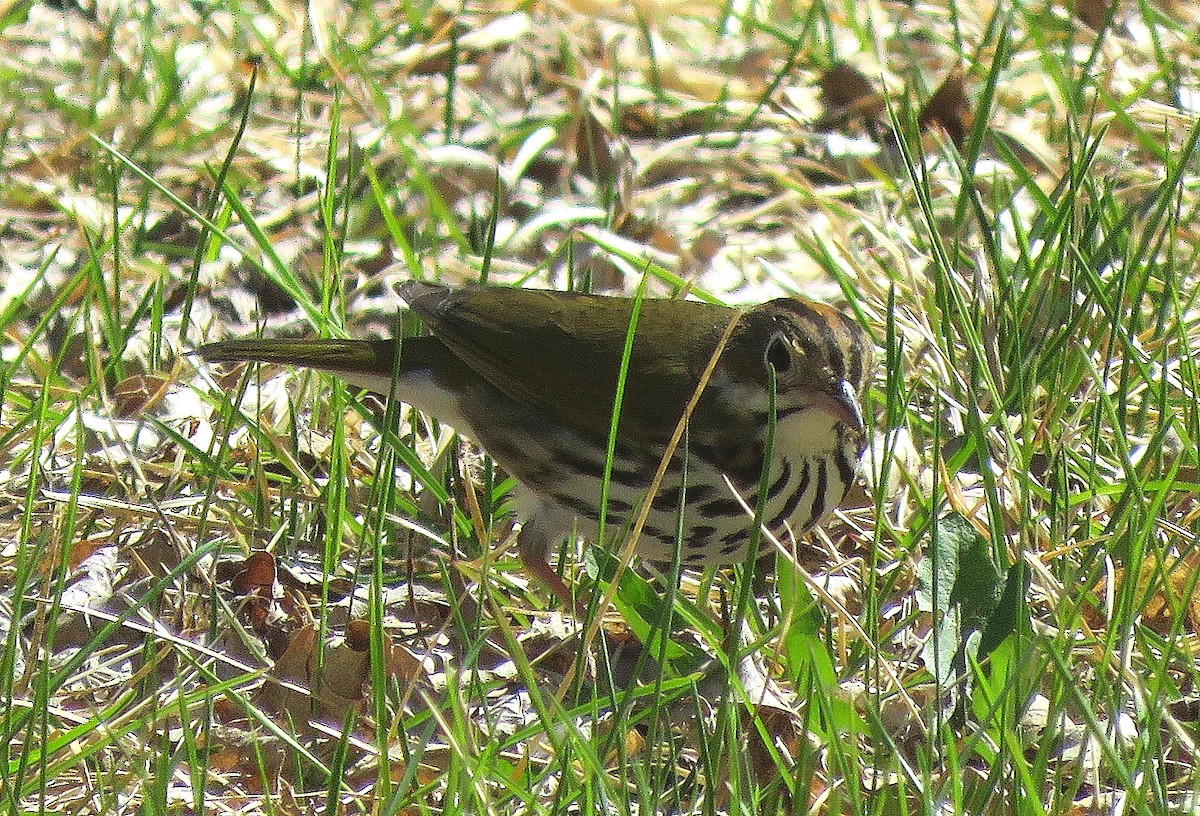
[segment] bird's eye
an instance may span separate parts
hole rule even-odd
[[[790,344],[782,334],[775,334],[769,342],[765,354],[765,363],[774,368],[777,374],[785,372],[790,368],[792,361],[792,353]]]

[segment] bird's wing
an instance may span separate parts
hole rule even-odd
[[[438,338],[470,368],[509,397],[541,412],[548,418],[591,438],[608,432],[628,326],[633,314],[634,300],[604,296],[486,286],[453,289],[411,281],[398,287],[402,296]],[[698,378],[729,321],[739,314],[735,309],[693,302],[649,300],[642,301],[625,389],[621,422],[623,439],[651,444],[666,441],[698,383]]]

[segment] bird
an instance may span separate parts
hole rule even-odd
[[[408,280],[396,290],[428,330],[428,335],[387,339],[233,339],[205,344],[196,351],[209,364],[250,361],[306,367],[336,375],[355,387],[398,398],[474,440],[516,480],[517,544],[524,567],[569,607],[577,606],[567,585],[549,563],[549,556],[573,530],[594,542],[601,513],[602,482],[609,471],[605,530],[628,529],[649,502],[635,552],[653,561],[671,562],[678,546],[682,567],[741,563],[753,538],[754,520],[744,507],[764,503],[758,514],[767,530],[798,535],[818,525],[840,502],[854,481],[867,436],[863,405],[873,370],[874,347],[868,333],[841,310],[799,297],[782,297],[743,309],[690,300],[635,298],[487,285],[451,286]],[[619,382],[623,384],[610,465],[607,454]],[[667,461],[665,456],[690,404],[684,433]],[[647,494],[664,459],[665,467],[654,495]]]

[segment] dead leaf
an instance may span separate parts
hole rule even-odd
[[[154,525],[143,531],[138,531],[131,535],[127,540],[131,547],[131,555],[148,575],[160,579],[173,572],[181,562],[182,558],[177,540],[167,531],[160,526]]]
[[[240,704],[234,701],[227,696],[219,697],[214,703],[213,710],[218,722],[224,725],[234,727],[244,727],[249,725],[249,721],[244,710]]]
[[[768,705],[760,705],[754,713],[763,726],[761,731],[754,722],[755,716],[746,711],[744,726],[747,739],[747,748],[752,770],[760,785],[767,786],[781,773],[781,768],[771,749],[789,764],[796,758],[800,749],[800,742],[796,731],[794,714],[789,710]]]
[[[387,672],[390,677],[395,678],[406,684],[410,683],[426,675],[425,667],[421,660],[402,643],[389,643],[387,647]]]
[[[956,148],[962,149],[974,124],[974,116],[965,88],[964,75],[961,68],[955,68],[925,104],[918,116],[918,126],[923,134],[932,126],[941,126]]]
[[[711,106],[704,106],[684,111],[668,110],[659,105],[650,103],[634,103],[621,108],[619,116],[619,133],[624,136],[638,138],[649,138],[668,140],[701,134],[712,130],[718,121],[718,110]]]
[[[1200,567],[1200,553],[1193,551],[1183,556],[1161,559],[1150,555],[1143,561],[1138,579],[1136,597],[1143,598],[1141,620],[1151,630],[1164,636],[1176,628],[1179,615],[1183,615],[1182,633],[1191,635],[1200,631],[1200,599],[1193,590],[1196,585],[1195,574]],[[1095,629],[1102,629],[1107,623],[1104,614],[1094,606],[1084,606],[1082,614],[1086,622]],[[1107,580],[1101,580],[1093,589],[1094,596],[1100,598],[1107,596]],[[1125,579],[1125,568],[1118,568],[1112,576],[1118,585]]]
[[[1098,32],[1110,25],[1115,16],[1117,5],[1116,0],[1075,0],[1070,6],[1073,15],[1094,31]]]
[[[168,380],[160,376],[145,374],[137,374],[121,380],[114,389],[116,417],[123,419],[136,419],[152,409],[167,392]]]
[[[603,188],[609,188],[618,180],[621,171],[610,145],[614,137],[597,118],[588,105],[582,103],[572,124],[573,134],[573,146],[577,167],[582,174]]]
[[[851,122],[877,119],[885,109],[883,96],[877,92],[869,79],[855,68],[844,62],[839,62],[828,68],[819,80],[820,96],[824,111],[813,127],[819,131],[846,131]]]
[[[327,651],[317,690],[318,712],[322,718],[335,722],[344,722],[350,709],[362,707],[363,689],[370,672],[369,625],[364,621],[353,621],[348,625],[345,640]]]
[[[313,713],[313,668],[316,662],[317,634],[315,626],[308,625],[293,633],[287,647],[269,674],[271,679],[282,682],[268,682],[263,685],[258,696],[258,705],[297,723],[306,723]]]
[[[274,556],[266,551],[255,551],[243,562],[243,567],[232,580],[232,590],[239,595],[245,595],[259,589],[265,589],[268,598],[273,590],[276,580],[276,566]]]

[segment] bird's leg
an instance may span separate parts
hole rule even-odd
[[[554,542],[543,526],[535,519],[529,519],[522,526],[517,539],[518,551],[525,569],[561,600],[566,608],[574,610],[577,616],[582,618],[587,606],[581,599],[575,599],[567,586],[548,562],[548,557]]]

